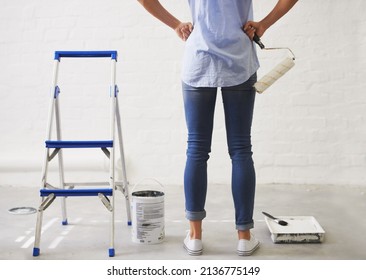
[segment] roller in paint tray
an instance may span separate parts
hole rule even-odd
[[[291,55],[291,56],[284,59],[269,72],[256,82],[254,86],[256,90],[258,93],[262,93],[269,87],[286,73],[295,65],[294,60],[295,62],[295,56],[293,52],[288,48],[283,47],[273,48],[266,48],[261,41],[259,37],[258,37],[256,33],[253,39],[253,40],[259,45],[261,49],[266,50],[280,50],[287,49]]]

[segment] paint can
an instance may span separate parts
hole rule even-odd
[[[142,190],[136,190],[136,187],[141,184],[141,182],[135,185],[132,190],[131,201],[132,229],[132,240],[134,243],[145,244],[155,244],[163,242],[165,235],[164,201],[164,188],[162,184],[156,180],[151,178],[146,178],[141,181],[148,179],[152,180],[159,186]]]

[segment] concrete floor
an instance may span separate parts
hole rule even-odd
[[[126,226],[126,215],[124,199],[121,193],[117,192],[116,203],[116,225],[115,240],[116,260],[199,260],[366,260],[366,187],[318,186],[284,185],[258,185],[257,189],[254,219],[255,227],[252,231],[261,243],[260,248],[250,257],[240,257],[236,255],[236,233],[234,229],[233,210],[230,187],[225,185],[210,185],[207,200],[207,217],[204,222],[203,240],[204,244],[204,255],[197,257],[188,256],[182,247],[182,241],[188,228],[184,215],[183,190],[181,186],[167,186],[165,192],[165,228],[166,237],[164,243],[153,245],[144,245],[136,244],[131,241],[131,227]],[[61,226],[60,202],[57,200],[45,211],[43,224],[46,229],[42,236],[40,257],[32,257],[34,232],[37,215],[15,215],[8,212],[9,208],[28,206],[37,208],[39,201],[39,190],[31,187],[16,187],[2,185],[0,189],[2,194],[0,200],[1,209],[0,218],[1,239],[0,244],[0,260],[30,260],[34,259],[55,260],[104,260],[108,259],[109,227],[109,213],[96,197],[79,198],[71,197],[67,199],[69,226]],[[274,215],[291,216],[314,216],[325,231],[325,241],[320,244],[273,244],[261,211],[266,211]]]

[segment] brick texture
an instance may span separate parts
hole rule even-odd
[[[43,142],[45,137],[54,50],[93,50],[118,49],[117,80],[120,90],[120,103],[129,180],[133,182],[145,177],[154,177],[166,184],[181,184],[185,158],[186,132],[180,84],[181,59],[184,45],[172,31],[153,18],[134,0],[115,0],[107,1],[85,0],[75,1],[16,0],[3,2],[0,12],[0,134],[0,170],[3,182],[7,184],[5,173],[22,174],[10,183],[27,185],[30,179],[24,172],[40,175],[44,151]],[[257,96],[252,136],[254,157],[258,183],[283,183],[364,185],[366,181],[366,47],[366,22],[362,13],[366,8],[366,2],[362,0],[342,1],[323,0],[299,1],[292,11],[265,33],[262,40],[268,47],[283,46],[290,47],[296,55],[296,66],[265,93]],[[109,120],[108,94],[109,62],[102,60],[65,60],[60,64],[60,77],[63,135],[65,139],[108,138]],[[209,182],[214,183],[229,183],[231,166],[227,152],[224,122],[221,98],[218,98],[211,158],[209,162]],[[68,170],[80,170],[85,173],[107,169],[107,160],[98,152],[68,153],[64,157]],[[287,55],[286,51],[270,52],[257,49],[262,64],[257,76],[262,76]],[[189,11],[185,0],[161,0],[163,4],[182,21],[190,21]],[[276,0],[262,1],[254,0],[255,17],[260,20],[275,4]]]

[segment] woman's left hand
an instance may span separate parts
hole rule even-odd
[[[260,22],[248,21],[243,27],[243,31],[247,34],[250,39],[253,40],[254,34],[256,34],[259,36],[257,37],[262,37],[266,30],[262,23]]]

